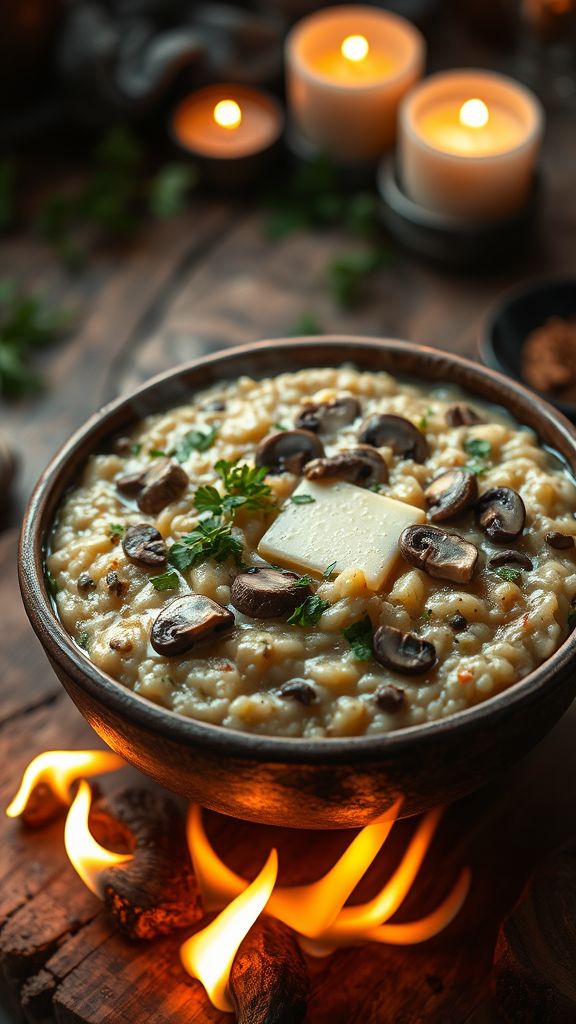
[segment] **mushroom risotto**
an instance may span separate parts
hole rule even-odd
[[[65,627],[97,666],[137,693],[179,713],[230,728],[276,735],[317,737],[374,734],[441,718],[466,708],[513,685],[553,653],[574,626],[576,595],[576,487],[557,456],[541,447],[535,435],[502,411],[450,388],[397,382],[390,375],[345,368],[304,370],[258,381],[245,377],[198,394],[189,404],[142,420],[127,437],[116,438],[110,450],[91,457],[77,486],[68,493],[58,512],[47,563],[47,580]]]

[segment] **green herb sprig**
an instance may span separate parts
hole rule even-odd
[[[224,523],[220,516],[211,516],[201,520],[195,530],[185,535],[171,546],[168,557],[169,563],[175,567],[179,572],[184,573],[193,566],[209,558],[213,558],[218,562],[224,561],[231,556],[237,564],[241,564],[242,544],[232,534],[232,528],[230,524]]]
[[[150,577],[150,581],[155,590],[160,592],[179,589],[180,583],[180,578],[177,572],[173,570],[169,570],[155,577]]]
[[[501,566],[491,570],[503,580],[507,582],[517,582],[524,577],[521,569],[513,566]]]
[[[249,465],[219,460],[215,466],[215,470],[222,479],[225,493],[221,495],[215,487],[208,484],[197,489],[194,496],[194,504],[199,512],[209,511],[215,515],[234,515],[237,509],[242,508],[253,510],[269,510],[275,508],[270,486],[264,482],[268,471],[266,467],[250,467]]]
[[[206,431],[198,430],[192,430],[187,433],[176,446],[173,453],[178,462],[182,463],[188,458],[193,451],[204,452],[208,450],[213,444],[218,433],[218,427],[214,425]]]
[[[484,439],[478,438],[469,438],[464,441],[463,446],[464,450],[472,459],[465,464],[464,468],[476,475],[480,475],[484,473],[488,470],[490,464],[489,462],[492,450],[492,446],[490,442]]]
[[[122,524],[116,523],[109,523],[108,526],[108,533],[109,539],[115,543],[124,536],[125,528]]]
[[[354,658],[361,661],[369,660],[372,656],[373,652],[373,630],[370,618],[368,616],[341,631],[350,644]]]
[[[303,603],[298,606],[287,620],[289,624],[304,626],[313,625],[317,623],[325,610],[330,606],[329,602],[325,601],[316,595],[307,596]]]

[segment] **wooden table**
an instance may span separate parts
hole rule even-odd
[[[49,249],[14,236],[0,248],[0,270],[83,311],[75,336],[45,355],[46,394],[2,410],[2,423],[21,453],[22,468],[4,526],[16,526],[35,478],[59,444],[97,407],[151,374],[213,349],[266,337],[286,336],[304,312],[313,312],[325,331],[403,337],[475,357],[479,326],[487,306],[506,287],[531,273],[576,272],[576,143],[572,111],[552,118],[544,154],[545,185],[542,242],[525,264],[482,278],[442,273],[400,252],[392,265],[375,276],[367,300],[358,311],[343,313],[334,306],[323,283],[327,262],[352,244],[338,231],[296,234],[276,243],[264,239],[261,212],[240,202],[196,200],[184,216],[164,225],[146,225],[134,242],[115,252],[99,253],[82,275],[72,278],[55,263]],[[432,870],[406,910],[424,910],[437,894],[433,877],[469,861],[475,882],[465,911],[443,937],[409,951],[383,947],[338,953],[324,967],[314,966],[310,1024],[427,1020],[443,1024],[496,1019],[488,1009],[490,964],[499,919],[519,892],[533,864],[575,829],[576,715],[573,711],[523,764],[489,790],[451,809],[431,856]],[[225,1020],[207,1004],[199,985],[186,979],[175,957],[180,938],[161,939],[153,948],[131,946],[116,936],[95,898],[87,892],[63,858],[61,821],[38,834],[23,833],[15,823],[2,820],[0,990],[14,1011],[25,1005],[26,1020],[118,1024],[136,1019],[160,1024]],[[14,574],[15,531],[7,529],[0,543],[0,592],[5,650],[0,704],[1,798],[6,804],[29,757],[47,747],[93,745],[95,739],[58,686],[20,610]],[[269,845],[271,832],[238,824],[232,855],[236,867],[247,865],[252,844]],[[340,834],[313,838],[327,862],[345,840]],[[287,849],[295,842],[288,834],[274,837]]]

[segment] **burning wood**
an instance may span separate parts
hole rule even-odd
[[[41,753],[29,763],[23,775],[19,789],[6,810],[7,817],[19,817],[26,825],[36,828],[47,824],[66,811],[72,801],[74,783],[79,779],[116,771],[124,766],[124,760],[109,751],[95,750],[53,750]]]
[[[260,917],[241,944],[232,966],[229,981],[230,996],[237,1016],[237,1024],[298,1024],[305,1019],[310,987],[306,966],[293,931],[285,925],[266,914]]]

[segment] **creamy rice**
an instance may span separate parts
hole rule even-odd
[[[551,530],[576,537],[576,488],[558,458],[540,446],[535,435],[503,412],[451,388],[400,383],[388,375],[344,368],[305,370],[259,381],[247,377],[209,389],[189,404],[143,420],[130,435],[134,450],[123,457],[110,451],[93,456],[59,510],[47,563],[62,623],[98,667],[134,691],[181,714],[229,728],[268,734],[315,737],[375,734],[439,719],[464,709],[508,688],[549,657],[567,636],[576,597],[576,548],[553,549],[544,539]],[[399,558],[395,570],[380,592],[369,591],[362,573],[351,567],[332,579],[315,581],[313,591],[329,605],[314,626],[291,625],[284,619],[255,620],[232,608],[230,587],[239,570],[233,559],[201,561],[179,576],[177,591],[157,591],[149,580],[163,571],[135,564],[123,551],[120,528],[144,522],[155,525],[168,545],[196,528],[199,518],[193,500],[197,486],[220,483],[214,467],[218,459],[253,464],[256,445],[280,425],[291,428],[304,402],[327,401],[345,395],[358,396],[362,419],[378,412],[405,417],[424,433],[431,453],[424,463],[396,457],[389,447],[379,449],[390,471],[383,495],[425,510],[424,488],[444,469],[474,464],[480,492],[497,487],[513,487],[522,497],[526,510],[526,528],[510,547],[530,557],[533,570],[499,574],[486,564],[504,545],[491,542],[471,510],[439,526],[472,542],[480,553],[471,583],[461,584],[433,577]],[[159,610],[191,590],[233,610],[236,625],[176,657],[161,656],[150,645],[150,631]],[[191,480],[184,493],[155,515],[144,514],[116,487],[117,478],[152,466],[151,451],[172,452],[190,429],[206,432],[216,427],[215,440],[205,451],[191,451],[181,466]],[[342,630],[368,616],[374,629],[387,624],[434,644],[436,667],[420,676],[391,671],[372,657],[358,661]],[[231,533],[242,545],[245,565],[263,565],[255,549],[277,512],[239,510]],[[361,418],[334,433],[319,433],[327,455],[355,445]],[[284,473],[266,478],[275,501],[281,505],[297,487],[300,477]],[[467,402],[484,422],[449,427],[445,412],[455,402]],[[309,683],[315,697],[309,705],[283,695],[280,688],[294,678]],[[382,707],[376,697],[388,683],[402,691],[397,708]],[[485,442],[481,459],[470,456],[463,446],[473,438]],[[88,573],[91,589],[79,591],[78,580]],[[114,571],[122,585],[112,590],[106,580]],[[458,612],[466,624],[457,631],[451,623]]]

